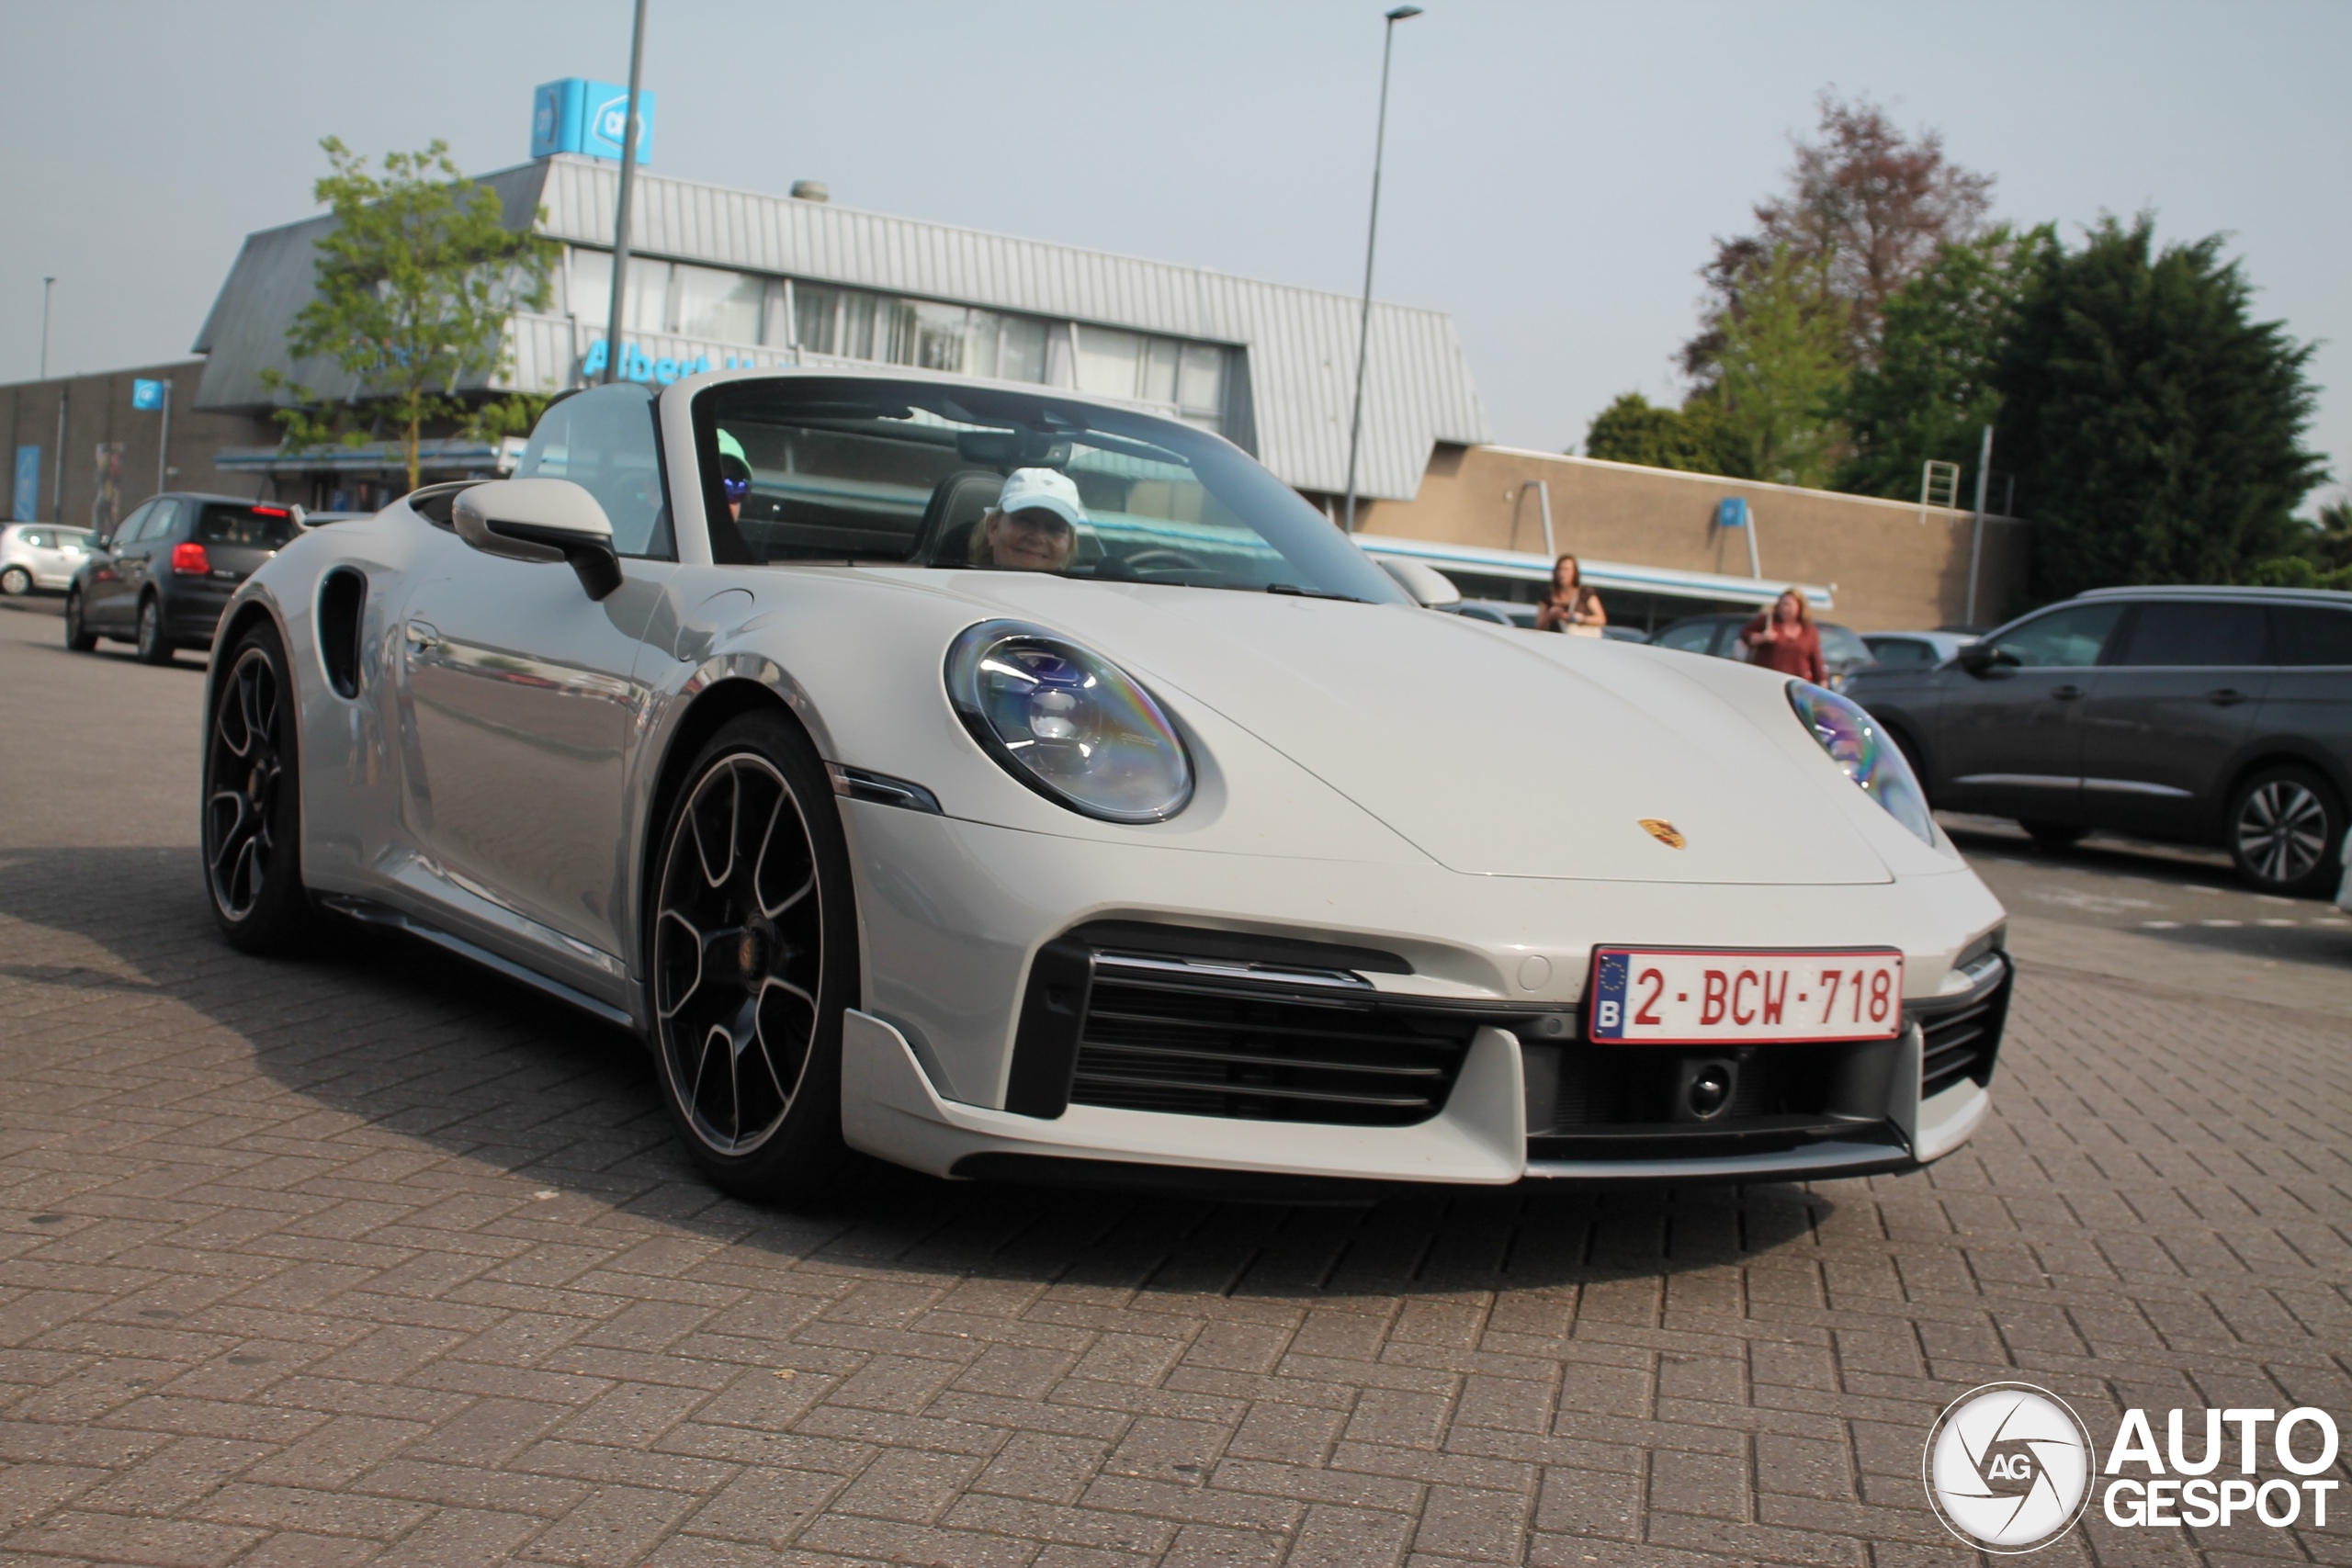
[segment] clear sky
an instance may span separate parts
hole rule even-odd
[[[2169,239],[2222,231],[2257,288],[2257,310],[2319,348],[2313,446],[2352,479],[2352,4],[1549,4],[1427,0],[1428,14],[1398,26],[1377,293],[1453,313],[1498,441],[1565,449],[1618,391],[1677,396],[1669,356],[1692,325],[1700,265],[1778,180],[1824,86],[1876,96],[1905,125],[1940,128],[1954,158],[1995,175],[1997,213],[2076,231],[2101,213],[2153,209]],[[864,0],[853,5],[651,0],[645,84],[661,93],[657,168],[682,176],[780,194],[795,177],[823,178],[837,203],[1350,292],[1360,288],[1383,4]],[[443,138],[475,173],[525,161],[532,86],[558,76],[626,73],[629,0],[401,0],[397,6],[254,0],[0,0],[0,58],[9,62],[0,195],[0,379],[36,373],[43,274],[57,275],[51,370],[112,368],[184,355],[245,231],[306,216],[326,133],[373,152]]]

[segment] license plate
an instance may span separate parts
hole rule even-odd
[[[1588,1000],[1589,1038],[1600,1043],[1663,1044],[1885,1039],[1898,1033],[1902,1020],[1902,954],[1888,949],[1807,951],[1602,948],[1596,949]]]

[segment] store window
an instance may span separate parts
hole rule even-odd
[[[672,263],[633,255],[630,259],[623,317],[623,331],[657,333],[669,331],[668,299],[672,278]],[[575,248],[571,253],[566,309],[575,319],[600,326],[608,320],[612,282],[612,257],[609,252]]]
[[[1204,428],[1218,429],[1223,411],[1224,353],[1214,345],[1186,343],[1114,329],[1080,324],[1075,327],[1078,389],[1094,394],[1157,405]]]
[[[758,344],[765,280],[752,275],[675,263],[671,282],[671,330],[683,336],[739,344]]]
[[[1011,380],[1041,383],[1047,379],[1049,323],[1037,319],[940,302],[898,299],[824,285],[795,282],[791,287],[797,344],[807,352]]]

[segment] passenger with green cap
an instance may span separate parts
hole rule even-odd
[[[717,438],[719,450],[722,487],[731,520],[740,520],[742,504],[748,497],[752,479],[752,472],[745,451],[739,440],[724,429],[718,429]]]

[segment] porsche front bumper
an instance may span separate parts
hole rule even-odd
[[[1910,1169],[1958,1147],[1984,1119],[2010,970],[1991,943],[2002,912],[1971,874],[1820,888],[1585,883],[1460,875],[1432,865],[1279,860],[1061,840],[860,802],[850,808],[867,959],[866,1009],[850,1013],[843,1040],[843,1128],[854,1147],[939,1176],[994,1174],[1046,1162],[1299,1179],[1425,1182],[1785,1180]],[[1592,946],[1604,942],[1832,947],[1861,938],[1900,945],[1906,955],[1905,1025],[1897,1039],[1867,1050],[1831,1047],[1799,1112],[1708,1122],[1563,1109],[1561,1066],[1655,1077],[1658,1049],[1585,1045],[1577,1010]],[[1190,1056],[1174,1077],[1133,1077],[1088,1031],[1082,980],[1054,1010],[1053,964],[1072,963],[1125,987],[1181,995],[1186,1028],[1207,1028],[1194,1004],[1248,1008],[1250,1037],[1314,1035],[1315,1006],[1345,1013],[1375,1058],[1308,1064],[1317,1071],[1233,1072],[1232,1028],[1198,1051],[1158,1051],[1157,1061]],[[1269,963],[1137,953],[1156,930],[1270,943]],[[1385,1083],[1437,1072],[1419,1110]],[[1406,961],[1357,973],[1342,966],[1350,947]],[[1342,954],[1323,967],[1283,960],[1319,942]],[[1756,1074],[1781,1073],[1788,1047],[1760,1047]],[[1430,1052],[1390,1051],[1400,1028],[1420,1032]],[[1122,932],[1116,942],[1071,940],[1088,931]]]

